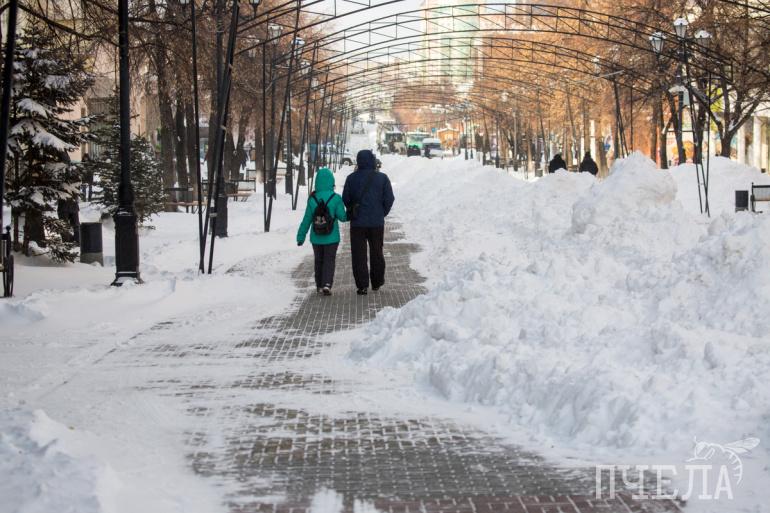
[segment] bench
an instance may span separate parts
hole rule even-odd
[[[185,208],[185,212],[190,213],[191,209],[194,214],[199,206],[198,201],[193,196],[194,189],[191,187],[168,187],[163,189],[167,197],[167,201],[164,202],[167,209],[175,209],[181,207]]]
[[[753,182],[751,185],[751,192],[750,199],[751,211],[757,213],[762,213],[756,210],[756,202],[770,202],[770,185],[755,185]]]
[[[235,201],[246,201],[257,189],[257,181],[254,177],[253,179],[229,180],[224,182],[224,190],[225,196],[229,199],[231,198]],[[208,193],[208,180],[202,181],[204,199],[206,198]]]

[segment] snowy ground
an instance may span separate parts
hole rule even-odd
[[[689,501],[694,510],[720,512],[761,511],[768,502],[770,377],[770,322],[761,314],[770,308],[770,276],[765,268],[770,252],[770,217],[732,213],[733,190],[770,179],[736,164],[717,160],[712,169],[711,220],[699,215],[694,173],[685,166],[661,173],[642,157],[631,157],[602,183],[584,174],[557,173],[532,182],[462,159],[432,160],[384,156],[384,169],[394,182],[397,215],[408,241],[422,246],[411,265],[427,278],[428,293],[398,310],[386,310],[369,326],[334,337],[340,344],[318,364],[351,379],[382,380],[381,396],[362,399],[373,403],[394,399],[385,385],[396,376],[398,408],[420,409],[421,396],[442,407],[448,416],[488,419],[518,444],[562,462],[680,464],[693,455],[693,439],[722,445],[755,436],[761,445],[741,455],[743,477],[732,502]],[[190,422],[172,400],[133,391],[124,375],[107,391],[88,385],[90,367],[111,352],[126,348],[163,320],[197,328],[196,337],[213,339],[285,309],[296,293],[289,273],[309,251],[295,248],[294,234],[301,212],[292,212],[283,196],[276,204],[272,232],[262,233],[262,205],[259,193],[249,202],[230,205],[230,238],[217,241],[214,276],[197,276],[197,217],[191,214],[162,214],[152,221],[156,229],[141,234],[143,285],[110,288],[113,232],[105,225],[107,266],[46,266],[23,259],[17,271],[17,298],[0,303],[0,511],[20,511],[212,512],[221,510],[221,490],[206,485],[188,468],[179,434]],[[320,491],[317,510],[336,513],[338,498],[333,491]]]
[[[712,167],[711,198],[712,220],[699,215],[695,175],[691,166],[661,172],[641,154],[619,163],[610,177],[601,183],[589,175],[560,172],[532,183],[516,180],[496,170],[458,159],[447,162],[412,160],[404,165],[386,161],[397,187],[406,238],[423,246],[413,265],[429,279],[429,292],[401,309],[387,311],[356,335],[349,356],[364,365],[408,371],[416,384],[456,403],[482,405],[507,417],[512,430],[520,430],[547,454],[577,457],[590,463],[680,465],[675,483],[684,495],[688,482],[682,466],[693,454],[693,440],[721,445],[708,463],[729,455],[721,450],[729,443],[755,437],[761,446],[742,456],[743,483],[733,489],[735,500],[723,502],[690,499],[691,506],[706,511],[761,511],[770,498],[767,491],[770,390],[770,321],[762,313],[770,309],[770,216],[733,213],[733,189],[770,182],[765,175],[718,158]]]
[[[176,405],[127,390],[123,396],[106,396],[100,391],[74,387],[75,395],[63,404],[57,392],[63,385],[89,374],[92,364],[111,352],[132,346],[132,340],[159,322],[198,323],[200,336],[222,337],[224,324],[230,330],[283,310],[296,294],[289,273],[307,253],[296,247],[294,236],[300,212],[291,212],[288,198],[276,201],[271,233],[262,231],[262,194],[256,194],[248,202],[230,203],[230,237],[216,241],[214,274],[210,276],[197,275],[197,215],[180,213],[162,214],[152,220],[155,230],[143,230],[140,237],[142,285],[109,286],[114,276],[114,233],[108,224],[104,224],[105,267],[80,264],[46,265],[36,258],[17,261],[16,298],[0,302],[0,451],[0,483],[0,511],[24,511],[211,512],[221,510],[220,493],[201,486],[184,459],[180,435],[183,415]],[[105,473],[98,469],[109,469],[109,486],[103,483]],[[7,462],[4,455],[25,454]]]

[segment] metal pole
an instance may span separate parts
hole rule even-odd
[[[128,20],[129,15],[128,6],[128,0],[119,0],[118,8],[119,36],[120,134],[120,180],[118,192],[119,198],[119,205],[114,217],[115,226],[116,262],[116,275],[112,285],[120,286],[126,278],[140,283],[139,262],[139,247],[136,215],[134,205],[134,193],[131,181],[130,130],[130,86]]]
[[[227,192],[224,181],[223,163],[224,157],[224,151],[221,151],[219,166],[222,172],[215,174],[217,180],[215,201],[216,205],[216,221],[212,221],[212,235],[219,237],[228,237],[228,215]],[[225,4],[225,0],[217,0],[217,4],[218,12],[217,17],[216,52],[217,74],[217,84],[219,89],[224,79],[224,65],[222,61],[223,57],[223,41],[224,33],[223,20]],[[223,123],[227,123],[227,115],[225,114]],[[225,137],[229,137],[230,134],[225,133]],[[216,109],[221,109],[218,103]],[[209,180],[211,188],[211,180]]]
[[[200,124],[198,79],[197,62],[197,38],[196,25],[195,0],[190,0],[191,11],[192,49],[192,72],[194,103],[194,125],[195,139],[194,144],[195,152],[197,196],[198,208],[199,244],[199,270],[201,273],[205,271],[204,265],[205,253],[205,234],[203,224],[203,205],[202,182],[200,163]]]
[[[234,59],[236,37],[239,13],[239,0],[233,0],[233,9],[227,50],[226,67],[223,71],[221,87],[219,88],[218,95],[216,119],[216,136],[214,144],[214,164],[213,171],[216,181],[216,197],[223,193],[221,188],[223,168],[222,170],[224,147],[224,141],[226,130],[232,74],[232,66]],[[208,274],[212,273],[214,247],[216,238],[212,236],[209,251]],[[212,221],[212,232],[217,233],[218,210],[216,205],[211,215]]]
[[[496,129],[496,151],[495,162],[496,168],[500,168],[500,148],[501,146],[499,124],[499,118],[495,117]]]
[[[294,36],[290,48],[289,62],[286,79],[286,90],[283,97],[281,117],[280,121],[277,145],[277,150],[274,162],[274,171],[277,176],[277,171],[280,154],[283,146],[283,134],[288,108],[290,117],[291,82],[296,49],[297,37],[299,22],[300,7],[298,1],[295,20]],[[293,156],[290,151],[286,158],[285,189],[285,194],[292,194],[291,177],[293,160]],[[287,133],[288,149],[292,149],[290,144],[291,133]],[[287,126],[288,130],[291,126],[290,120]]]
[[[317,50],[317,42],[314,46],[310,67],[307,72],[308,77],[307,89],[304,112],[304,118],[300,143],[299,166],[299,173],[292,205],[292,210],[296,210],[297,206],[300,185],[305,185],[305,166],[304,162],[305,154],[304,150],[306,142],[310,140],[308,132],[309,126],[309,111],[310,99],[312,92],[312,84],[313,74]],[[308,166],[309,169],[309,161]]]
[[[267,34],[267,28],[265,28],[266,33],[262,45],[262,126],[262,164],[263,186],[263,228],[265,232],[269,232],[269,222],[268,205],[269,187],[268,168],[267,164],[268,160],[267,123]],[[272,202],[270,199],[270,207],[272,207]]]
[[[468,128],[468,121],[467,116],[466,116],[463,121],[464,127],[463,125],[465,137],[464,151],[464,155],[466,162],[469,158],[468,147],[469,143]]]
[[[3,209],[5,189],[5,171],[7,156],[8,137],[10,118],[10,106],[13,83],[13,67],[15,47],[15,41],[18,7],[18,0],[10,0],[9,7],[6,44],[2,78],[2,104],[0,107],[0,231],[2,231],[4,223],[3,216]],[[10,236],[6,243],[10,244]],[[3,259],[5,255],[0,255]]]

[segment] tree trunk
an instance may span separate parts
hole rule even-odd
[[[731,144],[737,130],[732,131],[725,131],[720,134],[721,149],[720,150],[720,156],[730,158],[731,156]]]
[[[163,180],[164,188],[173,187],[175,181],[174,158],[174,139],[173,135],[174,119],[170,94],[170,87],[166,64],[166,44],[163,40],[163,36],[160,32],[156,38],[155,63],[157,78],[157,90],[160,121],[160,139],[161,161],[163,172]]]
[[[45,232],[43,222],[43,217],[42,212],[35,210],[27,210],[24,214],[24,229],[22,250],[25,255],[30,256],[30,252],[29,247],[31,242],[36,242],[40,247],[45,247]]]
[[[197,169],[199,156],[196,150],[195,116],[194,109],[192,102],[186,101],[184,104],[184,109],[187,133],[186,138],[188,164],[190,181],[193,187],[195,193],[195,197],[197,197]]]
[[[187,187],[189,183],[189,173],[187,168],[186,147],[186,138],[187,136],[185,124],[185,109],[181,98],[181,94],[178,91],[176,101],[176,111],[174,129],[174,135],[176,159],[176,173],[179,187]]]
[[[650,155],[653,160],[658,160],[658,146],[659,124],[659,109],[657,109],[653,101],[651,116],[650,131],[649,133]],[[659,161],[658,163],[659,167],[661,165]]]
[[[224,165],[223,174],[226,180],[233,180],[233,169],[235,166],[235,145],[234,136],[232,130],[228,130],[226,134],[224,153]]]
[[[686,164],[686,152],[684,146],[681,127],[680,126],[679,111],[673,95],[667,93],[666,95],[671,115],[671,120],[674,130],[677,147],[678,157],[678,164]]]
[[[597,164],[599,168],[599,176],[604,177],[608,176],[608,170],[607,155],[603,141],[601,141],[597,146],[598,156],[597,160]]]

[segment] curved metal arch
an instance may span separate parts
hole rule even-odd
[[[254,18],[238,30],[245,31],[260,25],[271,22],[276,22],[281,18],[287,15],[295,14],[298,6],[303,14],[323,17],[300,27],[297,32],[335,22],[343,18],[375,9],[400,3],[405,0],[385,0],[376,4],[369,0],[333,0],[335,7],[335,14],[323,13],[307,9],[316,5],[328,3],[328,0],[289,0],[265,11],[255,14]],[[741,7],[753,13],[761,13],[762,16],[756,16],[757,20],[770,17],[770,6],[744,0],[715,0],[719,3]],[[336,4],[338,1],[364,6],[362,8],[337,14]],[[539,6],[556,7],[548,4],[535,4]],[[286,27],[293,31],[293,27],[287,25]]]
[[[354,67],[358,63],[366,63],[365,69],[372,69],[367,65],[372,62],[379,63],[379,59],[386,59],[387,64],[391,59],[395,62],[412,62],[411,55],[427,54],[449,50],[468,49],[486,49],[506,51],[512,56],[514,52],[531,55],[529,61],[510,58],[522,62],[535,62],[536,56],[545,55],[576,61],[576,67],[564,66],[555,62],[546,63],[567,71],[573,71],[583,74],[594,76],[596,63],[606,69],[613,67],[627,76],[631,76],[641,82],[652,86],[653,81],[643,74],[637,73],[631,68],[584,51],[549,42],[545,42],[517,39],[509,36],[489,35],[478,38],[469,36],[457,39],[448,44],[442,34],[432,34],[430,38],[417,41],[398,42],[373,50],[367,48],[348,54],[345,59],[330,63],[327,69],[332,72],[337,69]],[[400,54],[407,54],[407,59],[401,59]],[[434,41],[442,44],[433,46]]]
[[[394,76],[381,79],[376,82],[377,90],[372,90],[371,84],[364,83],[343,92],[337,110],[342,110],[354,102],[376,101],[381,94],[392,94],[400,90],[420,89],[427,94],[447,94],[447,86],[453,87],[443,82],[405,84],[403,77]],[[551,99],[552,95],[549,91],[541,86],[535,89],[530,82],[520,80],[510,77],[504,76],[500,77],[494,77],[495,85],[485,85],[485,93],[482,97],[480,92],[472,89],[461,94],[468,96],[475,96],[489,100],[491,94],[497,93],[501,94],[506,93],[526,102],[535,102]],[[449,73],[438,73],[430,75],[421,76],[420,79],[439,79],[466,78],[465,74]],[[551,90],[556,90],[573,95],[576,99],[590,101],[590,97],[558,87],[552,87]],[[450,100],[457,93],[452,90],[450,99],[444,96],[444,100]],[[497,84],[503,84],[510,87],[496,87]],[[366,108],[358,105],[354,108],[365,110]]]
[[[492,63],[499,62],[520,64],[516,75],[529,76],[535,76],[548,83],[544,84],[533,80],[516,80],[508,76],[496,73],[482,72],[475,71],[469,74],[458,72],[449,74],[427,75],[427,77],[450,78],[484,79],[514,83],[528,89],[539,91],[554,90],[564,92],[582,91],[587,92],[593,90],[583,81],[579,81],[554,72],[544,72],[540,69],[528,67],[534,63],[527,61],[513,61],[504,57],[483,57],[480,61],[484,63]],[[353,90],[382,83],[386,79],[398,80],[404,83],[410,78],[421,78],[425,74],[419,74],[420,70],[411,68],[432,63],[440,65],[445,62],[462,61],[462,58],[441,58],[437,59],[428,59],[406,63],[398,63],[348,74],[341,74],[331,79],[324,85],[341,84],[346,85],[352,81],[356,81],[359,85],[352,88]],[[342,92],[351,90],[350,86],[344,87],[338,90]],[[299,94],[306,94],[308,88],[300,89]],[[582,98],[588,98],[588,95],[578,94]],[[571,85],[574,89],[569,89],[565,84]],[[594,75],[594,79],[599,78]]]
[[[425,25],[429,22],[437,25],[440,20],[451,20],[451,29],[439,32],[445,37],[494,32],[549,33],[588,38],[636,49],[651,55],[654,54],[647,38],[654,32],[662,32],[673,41],[676,36],[670,30],[626,19],[612,14],[580,8],[528,3],[519,4],[499,3],[477,3],[413,10],[378,18],[336,31],[314,41],[322,49],[334,54],[347,53],[347,41],[358,44],[357,48],[368,47],[373,48],[380,44],[428,35]],[[726,62],[722,56],[703,46],[698,46],[699,52],[718,62]],[[470,24],[465,18],[483,19],[486,23]],[[342,50],[336,50],[333,45],[342,43]],[[676,49],[666,48],[672,57]],[[372,40],[372,34],[376,34],[381,40]],[[437,13],[429,18],[425,13]],[[365,40],[355,40],[359,37],[368,38]]]
[[[366,110],[370,108],[369,103],[382,102],[381,96],[384,92],[393,96],[384,101],[390,104],[398,101],[398,96],[394,93],[401,92],[411,93],[414,89],[419,89],[421,95],[425,98],[427,103],[443,103],[452,102],[453,96],[447,97],[446,92],[440,83],[430,84],[417,84],[405,87],[400,80],[394,78],[378,84],[380,91],[374,91],[362,87],[344,98],[344,107],[341,103],[334,111],[341,111],[352,106],[357,110]],[[463,101],[475,101],[482,98],[489,99],[490,94],[501,94],[506,93],[522,101],[529,102],[534,102],[545,98],[523,92],[500,87],[488,87],[483,97],[479,91],[469,91],[463,95]],[[448,74],[441,74],[431,78],[453,78]]]

